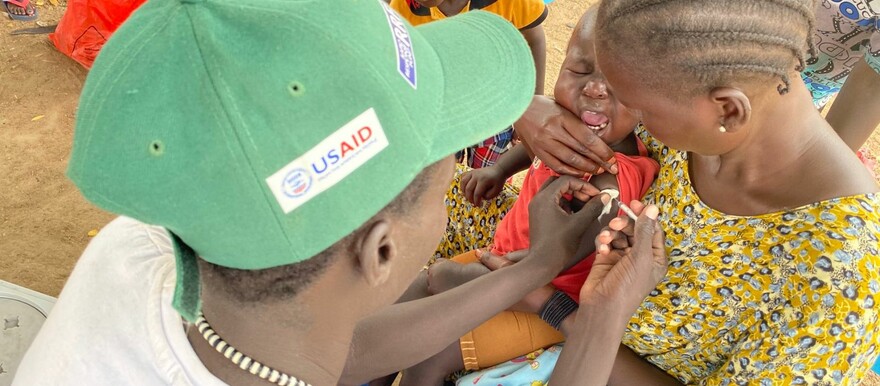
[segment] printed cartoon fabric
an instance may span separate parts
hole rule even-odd
[[[460,186],[462,175],[471,169],[463,165],[457,164],[454,178],[446,197],[446,203],[448,214],[447,229],[444,237],[429,264],[433,263],[438,258],[445,258],[449,259],[469,251],[491,246],[495,230],[502,217],[512,208],[519,194],[520,189],[510,184],[506,184],[499,195],[495,198],[487,201],[480,207],[476,207],[464,198],[463,187]]]
[[[652,363],[688,384],[725,385],[732,384],[788,385],[857,384],[876,358],[879,328],[875,301],[880,290],[880,214],[876,209],[880,203],[880,196],[871,194],[833,199],[782,212],[753,217],[730,216],[713,210],[702,203],[691,186],[686,153],[667,148],[642,131],[643,140],[661,165],[660,174],[644,199],[663,208],[660,219],[667,236],[667,251],[670,264],[667,276],[648,297],[632,318],[624,337],[624,343]]]
[[[818,107],[824,106],[840,89],[854,66],[863,58],[876,71],[880,73],[880,13],[880,0],[823,0],[817,9],[815,29],[813,39],[817,49],[818,58],[809,59],[802,76],[814,99],[814,104]]]
[[[457,380],[456,385],[461,386],[471,385],[476,386],[496,386],[500,385],[511,386],[545,386],[560,355],[562,345],[556,345],[545,349],[541,349],[529,354],[478,372],[471,373],[463,376]]]

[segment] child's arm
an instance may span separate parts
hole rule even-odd
[[[871,68],[865,60],[861,60],[853,69],[827,114],[827,121],[849,147],[856,151],[865,143],[880,122],[880,73]]]
[[[532,163],[525,147],[520,145],[516,145],[500,156],[496,164],[485,168],[476,169],[469,171],[462,176],[460,185],[467,200],[477,206],[481,205],[484,200],[489,200],[494,198],[502,191],[505,181],[516,173],[526,169]]]
[[[617,216],[619,208],[616,200],[612,200],[610,204],[607,212],[600,216],[599,221],[594,222],[587,230],[584,235],[584,240],[581,244],[581,248],[577,251],[578,256],[587,256],[595,252],[595,243],[590,241],[595,240],[601,230],[605,228],[613,218]],[[617,176],[606,173],[595,175],[590,178],[589,182],[594,186],[601,191],[612,189],[619,192]],[[573,210],[578,210],[581,208],[577,207]]]
[[[618,214],[618,206],[616,201],[612,200],[609,204],[609,208],[607,214],[602,215],[597,222],[587,228],[576,256],[587,256],[594,253],[596,246],[594,242],[600,231],[606,227],[609,223]],[[518,305],[524,306],[516,310],[540,314],[544,306],[550,299],[554,292],[553,290],[548,290],[549,286],[536,289],[524,298]],[[594,185],[597,189],[602,190],[610,189],[619,190],[616,176],[605,173],[606,174],[592,176],[589,182]],[[560,321],[559,329],[562,334],[567,337],[573,331],[576,312],[573,312]],[[573,210],[580,210],[578,203],[573,201]]]
[[[521,31],[531,50],[536,70],[536,76],[535,95],[544,95],[544,86],[546,55],[546,46],[545,35],[542,24],[537,26],[527,29]]]

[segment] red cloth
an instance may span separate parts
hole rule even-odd
[[[66,10],[54,32],[48,36],[59,51],[72,58],[86,68],[90,68],[103,45],[117,29],[145,0],[68,0]]]
[[[497,255],[503,255],[509,252],[529,248],[528,204],[548,178],[559,175],[540,161],[536,159],[527,173],[519,197],[513,207],[500,222],[496,230],[492,252]],[[648,190],[659,170],[659,166],[657,162],[647,156],[647,151],[643,143],[637,139],[640,156],[630,156],[620,153],[615,155],[618,162],[619,172],[617,176],[621,201],[627,204],[633,200],[639,200]],[[595,252],[576,265],[558,276],[552,283],[559,290],[563,291],[574,300],[579,302],[579,292],[589,272],[595,257]]]

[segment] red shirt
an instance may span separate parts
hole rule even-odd
[[[492,252],[498,255],[529,248],[529,233],[528,206],[531,200],[548,178],[559,175],[536,158],[525,177],[520,194],[513,207],[500,222],[496,230]],[[652,183],[659,170],[659,164],[647,156],[647,151],[643,143],[637,139],[640,156],[631,156],[620,153],[615,153],[619,170],[617,177],[621,202],[626,203],[641,199]],[[579,302],[579,292],[588,275],[595,257],[595,252],[551,281],[557,289],[563,291],[574,300]]]

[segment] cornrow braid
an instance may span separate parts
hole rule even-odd
[[[765,45],[775,45],[787,48],[797,58],[799,63],[795,69],[801,72],[804,68],[806,59],[802,47],[789,39],[765,33],[744,31],[704,31],[670,30],[657,33],[663,35],[669,35],[669,38],[675,40],[703,40],[705,39],[727,41],[740,41]]]
[[[650,87],[667,89],[676,84],[684,91],[675,95],[684,95],[721,86],[777,78],[780,82],[776,90],[781,94],[787,93],[790,87],[789,73],[793,70],[802,71],[807,61],[816,55],[812,40],[815,0],[604,0],[600,6],[597,24],[597,38],[601,48],[625,59],[623,65],[648,70],[645,66],[650,63],[664,63],[663,70],[676,76],[676,81],[668,82],[668,76],[642,76],[641,81]],[[681,81],[689,77],[697,82]]]
[[[782,5],[798,11],[803,19],[807,22],[807,30],[808,32],[805,39],[808,48],[807,51],[810,58],[817,57],[817,50],[814,42],[812,38],[815,27],[815,16],[816,8],[818,3],[814,0],[810,1],[798,0],[765,0],[768,1],[774,1]],[[803,71],[801,69],[797,71]]]

